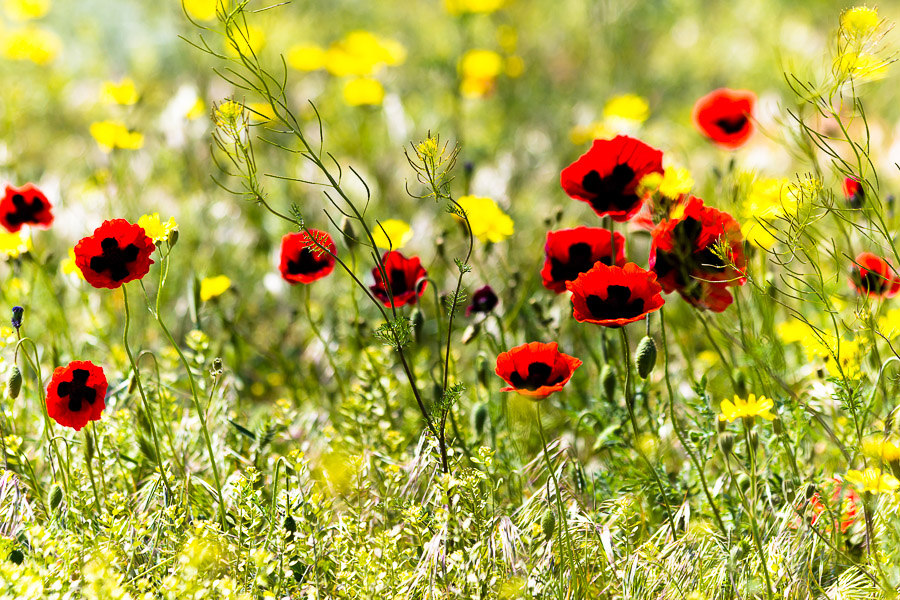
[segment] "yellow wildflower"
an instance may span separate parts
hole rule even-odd
[[[345,103],[350,106],[379,105],[382,103],[385,93],[384,88],[378,80],[366,77],[359,77],[347,81],[343,89],[343,96]]]
[[[314,44],[300,44],[292,46],[288,51],[286,58],[288,65],[295,69],[302,71],[314,71],[323,68],[325,65],[326,51],[321,47]]]
[[[128,105],[132,105],[136,103],[138,99],[138,94],[134,82],[131,78],[125,77],[117,83],[109,81],[103,83],[100,96],[102,101],[113,104]]]
[[[197,20],[207,21],[216,18],[216,10],[221,0],[182,0],[184,8],[187,12],[189,16]]]
[[[459,198],[458,203],[466,213],[473,235],[482,241],[487,241],[495,243],[502,241],[514,233],[514,224],[512,219],[504,213],[493,199],[485,197],[479,197],[470,195]]]
[[[669,166],[665,168],[663,174],[655,173],[650,173],[644,176],[640,181],[638,189],[639,193],[657,192],[666,198],[677,199],[684,195],[689,193],[694,185],[694,181],[689,170],[685,168]]]
[[[393,40],[381,38],[367,31],[354,31],[347,34],[340,40],[332,44],[325,53],[325,68],[335,76],[346,76],[350,75],[365,76],[374,74],[378,68],[386,65],[391,66],[403,63],[406,57],[406,50],[400,43]]]
[[[206,111],[206,106],[204,100],[201,98],[199,96],[189,110],[185,113],[185,117],[190,120],[196,119],[202,116]]]
[[[455,15],[460,15],[466,13],[491,13],[501,9],[506,0],[444,0],[444,6],[448,13]]]
[[[460,72],[464,78],[473,78],[484,79],[497,77],[502,72],[503,61],[502,57],[494,51],[482,49],[474,49],[466,52],[463,56],[460,62]]]
[[[893,476],[887,473],[882,473],[881,469],[877,468],[868,468],[864,471],[854,470],[849,470],[845,476],[845,480],[853,484],[861,491],[875,493],[893,493],[900,485],[900,481]]]
[[[732,422],[738,418],[753,418],[759,416],[772,421],[776,416],[769,411],[774,405],[773,400],[761,395],[758,399],[754,394],[749,394],[746,401],[735,394],[733,402],[726,399],[721,401],[720,405],[722,412],[718,417],[720,421],[725,421]]]
[[[395,219],[390,219],[380,222],[380,227],[376,224],[372,232],[375,243],[379,248],[397,250],[405,246],[413,238],[413,231],[408,223]]]
[[[110,152],[115,148],[128,149],[132,150],[141,148],[143,146],[144,138],[143,134],[130,131],[121,121],[107,120],[105,121],[95,122],[90,125],[90,134],[97,142],[104,152]]]
[[[5,32],[0,38],[0,51],[5,58],[12,60],[27,60],[39,65],[45,65],[53,61],[61,50],[62,43],[59,37],[51,31],[30,25],[21,29]]]
[[[252,102],[245,105],[249,110],[249,116],[254,122],[263,123],[269,122],[275,120],[275,113],[270,104],[266,102]]]
[[[862,449],[863,453],[870,457],[877,458],[887,463],[900,462],[900,446],[895,440],[881,436],[864,439],[862,443]]]
[[[141,216],[138,221],[138,225],[143,228],[147,236],[151,238],[155,244],[167,241],[170,235],[173,231],[177,231],[178,227],[173,216],[165,223],[162,222],[158,212]]]
[[[224,275],[212,277],[208,277],[203,279],[200,284],[200,298],[202,302],[206,302],[225,293],[231,286],[231,282],[230,278]]]
[[[69,275],[76,274],[79,278],[84,279],[84,277],[81,271],[77,266],[74,248],[69,248],[68,253],[68,257],[62,260],[60,264],[62,270],[65,275]]]
[[[799,342],[813,335],[809,327],[801,321],[794,319],[776,325],[776,332],[783,343],[788,344],[795,342]]]
[[[51,7],[51,0],[5,0],[3,5],[6,13],[10,19],[17,21],[23,21],[40,18],[46,15],[49,11]]]
[[[616,119],[641,123],[647,120],[649,116],[649,104],[645,98],[635,94],[625,94],[611,98],[606,104],[603,112],[605,119]]]
[[[257,55],[265,45],[266,41],[266,36],[265,32],[261,27],[254,25],[247,25],[246,28],[242,26],[241,27],[233,26],[230,31],[233,35],[234,41],[226,40],[226,50],[229,55],[236,57],[240,54],[246,56]]]
[[[891,339],[899,335],[900,335],[900,309],[896,308],[893,308],[886,311],[878,320],[878,329],[882,334]]]
[[[615,136],[615,132],[602,122],[593,122],[585,125],[577,125],[572,128],[569,133],[569,138],[572,143],[576,145],[582,145],[597,139],[610,139]]]
[[[796,198],[792,191],[792,187],[787,179],[762,178],[754,182],[742,206],[743,213],[747,219],[741,228],[745,239],[762,248],[771,248],[777,240],[773,234],[778,219],[796,206]]]
[[[27,228],[23,228],[19,232],[13,233],[9,233],[5,231],[0,231],[0,256],[6,259],[16,258],[32,249],[32,244]]]
[[[839,55],[835,65],[839,73],[858,82],[873,81],[882,79],[887,76],[887,71],[890,61],[881,58],[869,52],[860,50],[860,51],[849,50]]]
[[[858,39],[863,38],[874,32],[877,28],[879,24],[879,17],[876,8],[871,8],[864,6],[858,6],[846,10],[841,14],[840,23],[842,32],[848,37]]]

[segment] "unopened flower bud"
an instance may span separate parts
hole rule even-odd
[[[350,218],[344,216],[341,221],[340,228],[344,236],[347,246],[352,250],[356,244],[355,232],[352,226]]]
[[[546,539],[550,539],[555,531],[556,521],[556,515],[552,509],[548,509],[545,513],[542,519],[541,524],[542,531]]]
[[[746,398],[748,394],[747,383],[746,377],[742,371],[735,369],[733,372],[733,376],[735,388],[735,393],[742,398]]]
[[[727,456],[731,454],[734,444],[734,438],[732,433],[728,432],[725,432],[720,434],[718,439],[719,447],[723,454]]]
[[[414,311],[411,318],[414,337],[417,344],[422,342],[422,338],[425,320],[424,312],[421,309],[421,307],[417,307]]]
[[[716,419],[716,424],[718,433],[724,433],[727,429],[728,423],[726,420],[720,419]]]
[[[170,249],[174,247],[177,243],[179,238],[179,230],[176,228],[169,232],[167,239],[168,245]]]
[[[815,489],[815,485],[809,482],[806,486],[805,490],[805,494],[804,494],[806,499],[809,500],[814,496],[816,492]]]
[[[778,437],[784,433],[783,423],[780,417],[776,416],[773,420],[772,424],[773,426],[773,431]]]
[[[12,316],[11,323],[14,328],[18,330],[21,327],[23,318],[24,311],[23,307],[19,306],[14,306],[12,309]]]
[[[6,394],[9,399],[16,399],[20,393],[23,381],[23,377],[21,372],[17,365],[14,365],[7,381]]]
[[[485,425],[489,416],[489,412],[487,403],[480,403],[475,409],[473,416],[473,425],[474,429],[479,436],[483,434]]]
[[[602,367],[600,378],[606,401],[613,401],[617,385],[615,368],[607,364]]]
[[[657,357],[657,347],[653,337],[645,336],[640,342],[636,350],[635,362],[639,376],[643,379],[647,378],[654,368]]]
[[[749,436],[749,442],[751,447],[754,452],[757,450],[759,441],[758,438],[758,433],[755,429],[750,431]]]
[[[477,373],[479,382],[482,386],[487,387],[490,379],[491,368],[489,360],[483,355],[479,355],[477,362]]]

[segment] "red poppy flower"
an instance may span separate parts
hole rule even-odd
[[[610,266],[612,255],[611,238],[615,241],[616,265],[621,266],[625,265],[625,256],[624,252],[625,238],[618,232],[611,236],[609,230],[602,228],[578,227],[576,228],[548,232],[545,248],[545,260],[541,274],[544,287],[559,293],[565,292],[567,282],[574,281],[580,274],[590,270],[598,261]]]
[[[699,308],[722,312],[730,305],[733,299],[727,288],[731,286],[742,285],[746,282],[743,272],[746,266],[740,225],[729,214],[703,205],[703,201],[690,195],[687,200],[675,206],[667,219],[662,220],[653,230],[649,261],[650,269],[657,273],[661,286],[666,293],[677,291],[685,300]],[[737,269],[724,261],[713,252],[715,243],[723,243],[730,256],[730,261]]]
[[[125,283],[139,279],[146,275],[154,261],[150,258],[155,248],[153,241],[146,234],[143,228],[124,219],[106,220],[91,236],[81,239],[74,248],[75,260],[85,279],[94,287],[114,289]]]
[[[858,209],[863,206],[865,199],[865,193],[863,185],[858,179],[851,177],[846,177],[843,182],[843,191],[848,205],[852,208]]]
[[[5,187],[5,195],[0,202],[0,224],[10,232],[14,233],[19,231],[23,225],[27,224],[32,226],[49,227],[53,221],[52,206],[44,194],[32,184],[28,183],[20,188],[16,188],[9,185]]]
[[[698,130],[715,143],[725,148],[734,149],[744,144],[753,133],[754,128],[751,118],[756,100],[756,96],[752,91],[721,88],[711,92],[697,101],[693,108],[692,119]]]
[[[662,290],[655,273],[645,270],[633,263],[627,263],[624,267],[608,266],[598,262],[594,267],[567,284],[567,289],[572,292],[573,316],[579,322],[593,323],[609,327],[619,327],[628,323],[644,319],[646,315],[657,310],[663,306]]]
[[[409,304],[415,304],[418,297],[422,296],[427,285],[427,273],[418,257],[407,258],[401,253],[397,251],[389,251],[383,255],[382,260],[388,280],[389,290],[386,286],[379,268],[373,268],[372,272],[375,282],[370,288],[373,294],[387,307],[392,307],[391,296],[393,297],[393,306],[397,307]]]
[[[856,257],[855,263],[851,269],[850,284],[861,295],[867,295],[874,298],[889,298],[897,295],[900,290],[900,279],[892,265],[882,258],[869,252],[863,252]]]
[[[327,276],[334,270],[336,262],[334,257],[337,251],[336,247],[330,235],[323,231],[310,229],[309,234],[305,231],[286,234],[282,239],[280,261],[280,271],[283,279],[292,284],[302,283],[308,284]],[[320,246],[327,248],[330,253],[323,251]]]
[[[636,189],[641,179],[649,173],[663,173],[661,152],[638,140],[627,136],[618,136],[611,140],[595,140],[587,152],[561,172],[561,185],[568,195],[574,199],[588,203],[598,216],[610,216],[614,221],[625,222],[641,208],[643,198],[638,195]]]
[[[73,428],[77,431],[81,429],[90,421],[98,421],[105,406],[105,399],[108,383],[102,368],[88,361],[73,361],[65,367],[56,367],[47,388],[46,404],[49,416],[62,426]]]
[[[466,309],[466,316],[468,317],[475,313],[481,313],[486,314],[491,312],[499,303],[499,299],[496,294],[492,289],[490,285],[485,285],[473,293],[471,304]]]
[[[505,392],[514,391],[522,395],[540,399],[560,390],[567,384],[576,369],[582,365],[582,361],[558,351],[557,342],[548,343],[532,342],[511,349],[498,355],[495,373],[510,385],[500,390]]]
[[[856,520],[862,506],[861,497],[853,489],[842,490],[842,480],[835,478],[834,490],[831,502],[831,509],[840,516],[840,529],[843,534],[849,529]],[[827,517],[828,511],[817,491],[809,500],[809,505],[814,514],[811,519],[811,524],[816,525],[824,513]]]

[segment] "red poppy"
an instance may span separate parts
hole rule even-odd
[[[692,119],[698,130],[715,143],[725,148],[734,149],[739,147],[745,143],[753,133],[754,128],[751,118],[756,100],[756,96],[752,91],[721,88],[711,92],[697,101],[693,107]]]
[[[90,421],[98,421],[105,407],[105,399],[108,383],[102,368],[88,361],[73,361],[65,367],[56,367],[47,388],[46,404],[49,416],[62,426],[71,427],[77,431],[81,429]]]
[[[892,265],[882,258],[870,252],[863,252],[856,257],[855,263],[851,269],[850,284],[861,295],[867,295],[874,298],[888,298],[896,296],[900,290],[900,279]]]
[[[565,292],[567,282],[574,281],[580,274],[590,270],[598,261],[610,266],[612,255],[611,238],[615,243],[616,265],[621,266],[625,265],[625,238],[618,232],[611,236],[609,230],[602,228],[578,227],[576,228],[548,232],[545,248],[545,259],[541,275],[545,287],[558,293]]]
[[[636,188],[643,177],[650,173],[663,173],[662,162],[662,152],[636,139],[626,136],[618,136],[611,140],[595,140],[588,151],[561,172],[561,185],[570,197],[590,204],[598,216],[610,216],[614,221],[625,222],[641,208],[643,198],[637,194]]]
[[[44,194],[32,184],[28,183],[20,188],[16,188],[9,185],[5,187],[5,195],[0,202],[0,224],[10,232],[14,233],[19,231],[23,225],[41,226],[45,228],[50,226],[54,219],[52,212],[52,206]]]
[[[472,300],[465,313],[468,318],[474,313],[481,313],[486,314],[492,312],[499,302],[499,299],[496,294],[492,289],[490,285],[485,285],[473,293]]]
[[[835,478],[834,489],[831,502],[831,509],[840,516],[840,529],[843,534],[849,529],[856,520],[862,506],[861,497],[853,489],[842,490],[842,480]],[[828,511],[817,491],[809,500],[809,505],[814,514],[811,519],[811,524],[816,525],[824,513],[827,517]]]
[[[150,258],[155,248],[153,241],[146,234],[143,228],[124,219],[106,220],[91,236],[81,239],[74,248],[75,260],[85,279],[94,287],[114,289],[125,283],[139,279],[146,275],[154,261]]]
[[[567,384],[576,369],[582,365],[582,361],[558,351],[557,342],[548,343],[532,342],[511,349],[498,355],[495,373],[510,385],[500,390],[505,392],[514,391],[522,395],[540,399],[560,390]]]
[[[858,209],[863,206],[865,199],[865,193],[863,185],[859,179],[851,177],[846,177],[843,182],[843,191],[848,205],[852,208]]]
[[[662,290],[655,273],[645,270],[633,263],[627,263],[624,267],[610,266],[598,262],[594,267],[567,284],[567,289],[572,292],[573,316],[579,322],[593,323],[609,327],[619,327],[628,323],[644,319],[646,315],[657,310],[663,306]]]
[[[327,276],[334,270],[336,262],[335,257],[337,249],[330,235],[323,231],[311,229],[308,232],[297,232],[286,234],[282,239],[280,261],[280,271],[283,279],[292,284],[302,283],[308,284]],[[327,253],[320,246],[327,248]]]
[[[733,299],[727,288],[731,286],[742,285],[746,282],[743,272],[746,266],[740,227],[731,215],[704,205],[702,200],[690,195],[685,201],[678,204],[671,211],[668,218],[661,221],[653,230],[649,261],[650,269],[657,273],[661,286],[667,294],[677,290],[685,300],[699,308],[722,312],[730,305]],[[728,264],[713,252],[713,246],[721,242],[730,256],[730,261],[737,269]]]
[[[407,258],[398,251],[389,251],[384,254],[382,260],[389,284],[386,288],[381,271],[378,267],[373,268],[372,272],[375,282],[369,289],[387,307],[392,307],[391,296],[393,299],[393,306],[397,307],[409,304],[415,304],[418,298],[423,295],[427,284],[427,273],[418,257]]]

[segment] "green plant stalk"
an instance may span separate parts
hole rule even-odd
[[[760,559],[762,568],[765,578],[767,590],[767,596],[770,600],[774,597],[771,580],[763,548],[757,523],[757,515],[756,508],[758,492],[758,485],[756,455],[756,450],[751,442],[750,435],[750,429],[747,425],[747,420],[742,420],[746,442],[750,459],[750,468],[752,501],[749,503],[748,510],[750,514],[750,522],[754,540]],[[738,485],[742,497],[747,505],[747,499]]]

